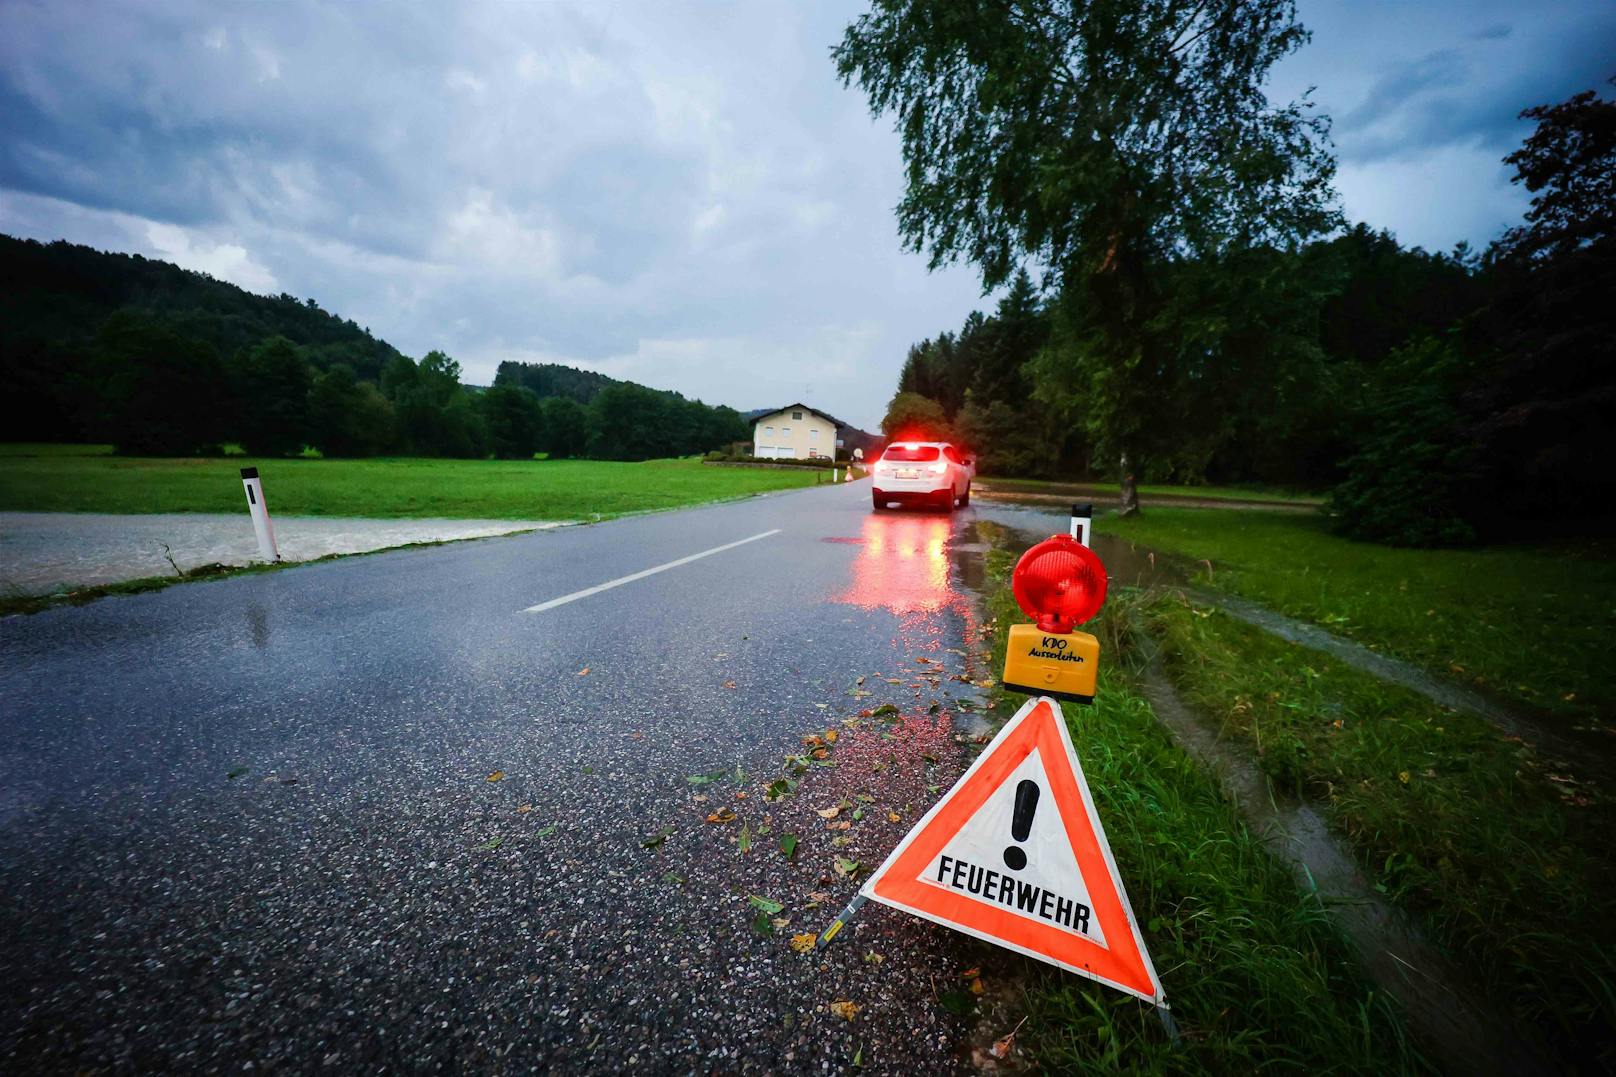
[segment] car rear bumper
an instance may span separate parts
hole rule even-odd
[[[917,484],[908,484],[896,488],[882,487],[872,489],[873,500],[890,502],[936,502],[953,497],[953,490],[946,485],[941,487],[922,486]]]

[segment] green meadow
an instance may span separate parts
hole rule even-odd
[[[116,457],[107,446],[0,445],[0,511],[128,513],[245,512],[239,468],[258,466],[268,505],[274,514],[392,518],[473,518],[539,520],[588,520],[678,507],[815,484],[830,478],[817,472],[709,466],[693,458],[626,463],[588,460],[501,461],[424,458],[322,459],[318,458],[260,459],[242,455],[186,458]]]

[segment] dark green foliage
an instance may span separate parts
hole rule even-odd
[[[460,382],[460,365],[441,351],[430,351],[418,365],[401,356],[390,363],[382,375],[382,390],[392,404],[397,416],[399,438],[405,450],[416,455],[480,459],[488,454],[488,436],[484,419]]]
[[[736,411],[726,407],[717,408],[632,383],[617,383],[602,390],[588,408],[588,454],[597,459],[638,460],[695,454],[747,436],[747,426]]]
[[[1182,4],[1172,0],[961,3],[956,0],[874,0],[872,11],[852,23],[834,53],[842,79],[865,90],[874,114],[896,113],[907,170],[906,192],[898,210],[899,228],[910,248],[929,253],[933,267],[963,258],[977,265],[985,288],[1003,284],[1028,260],[1046,267],[1045,282],[1058,297],[1058,326],[1034,372],[1040,399],[1063,421],[1082,425],[1095,452],[1120,463],[1128,503],[1136,464],[1172,453],[1203,462],[1225,390],[1237,379],[1206,346],[1217,345],[1229,318],[1206,300],[1233,292],[1202,280],[1200,304],[1191,306],[1177,287],[1187,273],[1217,269],[1248,251],[1287,250],[1333,226],[1326,124],[1306,102],[1272,103],[1262,89],[1272,65],[1306,41],[1291,0]],[[1177,436],[1187,416],[1196,420],[1181,453]],[[937,389],[946,404],[957,383]]]
[[[1601,99],[1592,90],[1579,93],[1563,103],[1525,109],[1520,118],[1536,120],[1539,124],[1520,149],[1504,159],[1516,168],[1514,180],[1535,194],[1524,225],[1508,232],[1503,243],[1515,256],[1534,261],[1566,256],[1593,244],[1616,239],[1616,100]]]
[[[539,449],[551,458],[560,459],[582,456],[587,448],[589,432],[587,410],[571,397],[557,396],[541,400],[542,434]]]
[[[231,371],[236,405],[235,431],[244,449],[255,456],[291,456],[301,452],[309,436],[308,399],[312,381],[310,368],[300,349],[285,337],[275,336],[261,343],[235,364]]]
[[[1358,425],[1360,444],[1357,452],[1347,461],[1348,478],[1332,490],[1330,507],[1336,531],[1352,537],[1396,545],[1430,546],[1457,545],[1473,541],[1477,533],[1466,520],[1477,486],[1476,465],[1464,441],[1455,404],[1455,386],[1465,371],[1452,342],[1424,338],[1394,353],[1382,366],[1372,402]]]
[[[374,385],[368,382],[358,382],[352,369],[339,363],[317,378],[309,396],[309,441],[324,455],[330,457],[364,457],[384,452],[393,444],[395,433],[392,406]]]
[[[117,310],[131,309],[168,324],[175,332],[209,346],[218,356],[235,356],[274,336],[283,336],[305,350],[306,357],[320,370],[339,362],[348,364],[361,379],[374,380],[397,350],[351,321],[323,311],[316,303],[288,295],[260,296],[209,276],[136,255],[106,253],[62,241],[46,244],[0,235],[0,332],[9,350],[19,339],[51,343],[64,361],[82,356],[101,324]]]
[[[949,422],[942,405],[935,400],[918,393],[900,390],[892,399],[882,422],[882,431],[889,439],[934,441],[949,439],[952,435]]]
[[[209,345],[183,336],[149,315],[125,312],[109,318],[93,342],[89,370],[98,389],[94,424],[122,454],[176,456],[218,451],[227,399],[222,365]]]
[[[497,384],[480,396],[478,401],[488,433],[489,448],[494,456],[501,459],[530,459],[538,450],[543,441],[543,413],[539,399],[528,389],[515,385]]]
[[[588,404],[607,386],[618,383],[616,379],[599,373],[556,364],[542,364],[504,361],[499,364],[493,386],[518,385],[526,388],[539,398],[565,397],[582,404]]]

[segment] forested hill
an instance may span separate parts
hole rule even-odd
[[[121,453],[189,456],[237,443],[256,455],[295,455],[310,446],[329,456],[389,454],[530,459],[535,453],[633,460],[727,449],[748,436],[747,426],[732,409],[554,364],[501,363],[493,388],[463,385],[459,363],[437,350],[415,361],[357,324],[290,296],[266,297],[165,262],[59,242],[44,244],[0,235],[0,372],[8,391],[0,396],[0,440],[111,442]]]
[[[526,388],[540,398],[565,397],[587,405],[605,388],[625,383],[606,375],[557,364],[502,361],[497,369],[494,385],[499,386],[511,385]]]
[[[137,255],[110,253],[62,241],[47,244],[0,235],[0,346],[10,369],[25,355],[68,360],[56,367],[70,366],[110,316],[120,310],[136,310],[161,318],[188,338],[209,344],[220,356],[231,356],[278,335],[300,346],[308,360],[319,370],[346,363],[361,380],[378,380],[384,367],[401,353],[352,321],[322,310],[313,299],[301,300],[289,295],[261,296],[210,276]]]

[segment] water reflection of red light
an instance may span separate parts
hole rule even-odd
[[[848,589],[835,597],[837,601],[868,608],[886,608],[896,613],[935,612],[960,601],[950,586],[947,546],[951,522],[941,517],[874,514],[866,517],[863,529],[864,542],[853,568],[853,578]]]

